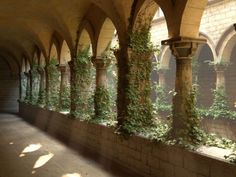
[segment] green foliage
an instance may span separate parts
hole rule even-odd
[[[102,56],[103,60],[109,60],[110,62],[110,64],[107,69],[107,75],[108,87],[110,99],[110,103],[113,111],[113,114],[117,114],[116,102],[117,96],[117,85],[118,79],[117,66],[117,62],[115,57],[114,52],[115,49],[111,48],[110,45],[109,45],[107,49],[103,52],[101,58]],[[114,115],[115,117],[117,116],[115,115]]]
[[[71,104],[70,97],[70,85],[64,85],[61,92],[61,103],[60,107],[61,105],[60,110],[63,111],[69,111],[70,109],[70,102]]]
[[[223,157],[231,163],[236,164],[236,153],[233,153],[229,155],[226,155]]]
[[[178,131],[177,137],[174,137],[173,142],[175,144],[177,144],[186,148],[193,149],[197,146],[201,145],[205,140],[205,134],[203,130],[201,128],[200,122],[201,120],[196,108],[196,90],[194,86],[193,88],[189,95],[185,104],[186,110],[185,108],[186,116],[181,117],[184,124],[184,128]]]
[[[76,117],[80,118],[82,120],[89,120],[93,114],[94,112],[94,108],[92,87],[92,83],[94,79],[95,72],[92,65],[90,58],[91,58],[90,52],[90,48],[88,48],[79,51],[77,57],[74,62],[75,62],[75,80],[76,84],[74,89],[74,87],[70,88],[75,92],[75,96],[74,100],[76,107],[76,111],[71,113],[72,114]]]
[[[151,57],[156,49],[150,40],[150,26],[145,26],[145,25],[133,32],[130,36],[130,44],[131,50],[130,52],[128,68],[129,68],[129,73],[127,77],[128,81],[128,87],[126,91],[128,98],[129,102],[127,106],[127,111],[125,121],[121,127],[121,131],[129,134],[141,132],[147,128],[153,125],[153,107],[150,98],[151,86],[150,77],[152,70],[152,64]]]
[[[150,25],[142,25],[141,27],[132,33],[130,35],[130,46],[132,49],[132,51],[138,54],[140,54],[152,52],[158,51],[158,49],[156,45],[155,47],[151,41]]]
[[[213,92],[213,96],[214,98],[212,106],[207,110],[201,109],[199,111],[201,115],[201,116],[205,117],[209,117],[215,119],[223,118],[227,119],[231,119],[235,120],[236,118],[236,112],[231,110],[230,109],[228,102],[228,99],[224,88],[222,87],[220,87],[212,91]]]
[[[27,99],[26,100],[27,96],[27,78],[25,74],[22,74],[21,77],[21,82],[22,96],[22,100],[20,100],[25,102]]]
[[[159,85],[155,82],[153,86],[155,92],[157,96],[155,101],[153,105],[154,109],[154,113],[155,115],[159,115],[160,112],[170,112],[172,107],[168,102],[168,95],[167,91],[163,87]]]
[[[168,139],[169,135],[170,128],[171,129],[169,124],[168,122],[160,121],[154,125],[153,126],[146,129],[142,134],[149,139],[151,139],[153,141],[157,142],[161,142],[165,143]]]
[[[40,90],[38,95],[38,99],[37,104],[38,106],[43,107],[45,106],[46,95],[46,91],[44,90]]]
[[[112,105],[110,99],[111,101],[111,95],[107,89],[103,87],[97,87],[94,96],[94,101],[96,110],[95,115],[92,119],[98,122],[102,122],[104,120],[114,120],[113,114],[112,111]]]
[[[31,98],[30,103],[34,105],[38,105],[37,104],[39,93],[39,88],[40,76],[37,69],[38,69],[38,65],[34,64],[31,70],[32,84],[32,94]]]
[[[49,62],[47,68],[48,66],[48,70],[49,88],[48,105],[49,109],[56,110],[58,110],[59,103],[59,99],[60,83],[60,72],[58,71],[57,64],[57,59],[52,58]]]
[[[201,128],[200,121],[201,121],[200,117],[197,112],[196,107],[196,90],[193,86],[193,89],[188,99],[187,100],[186,110],[185,110],[188,116],[187,115],[187,120],[184,120],[187,128],[185,131],[185,134],[184,141],[190,142],[188,143],[192,144],[197,145],[202,143],[203,142],[205,138],[203,130]]]
[[[198,76],[198,72],[200,64],[199,63],[197,59],[198,58],[193,57],[192,62],[192,73],[193,83],[196,84],[197,84]]]

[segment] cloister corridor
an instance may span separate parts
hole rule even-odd
[[[236,6],[236,0],[0,0],[0,177],[199,177],[236,177]]]
[[[0,140],[1,138],[0,147],[0,177],[71,177],[129,177],[133,175],[124,172],[118,168],[112,169],[109,161],[101,158],[89,158],[88,152],[76,152],[66,146],[43,132],[22,120],[21,118],[13,114],[0,114]]]

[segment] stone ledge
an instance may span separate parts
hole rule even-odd
[[[114,133],[114,129],[106,127],[102,125],[92,124],[78,120],[71,120],[65,115],[56,112],[50,111],[20,102],[19,104],[20,108],[19,114],[27,121],[66,143],[67,145],[76,149],[79,151],[89,149],[98,156],[104,157],[121,166],[125,169],[146,177],[186,177],[184,176],[180,176],[186,174],[192,177],[221,177],[227,175],[227,177],[236,177],[236,166],[222,161],[205,156],[195,152],[191,152],[174,146],[167,146],[162,144],[158,144],[139,136],[135,136],[125,139]]]

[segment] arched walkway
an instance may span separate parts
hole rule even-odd
[[[86,150],[80,152],[76,152],[68,148],[68,147],[40,131],[40,130],[25,122],[19,117],[15,115],[5,114],[0,114],[0,137],[1,141],[0,148],[0,157],[1,155],[0,164],[0,176],[19,177],[28,177],[32,176],[45,177],[116,177],[121,177],[139,176],[136,174],[127,173],[115,166],[109,163],[109,160],[102,158],[91,160],[91,158]]]

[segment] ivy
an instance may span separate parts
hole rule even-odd
[[[59,103],[59,99],[60,83],[60,72],[58,71],[57,64],[57,59],[52,58],[49,62],[48,65],[48,72],[49,86],[48,105],[49,109],[58,110]]]
[[[202,144],[200,143],[204,142],[205,137],[204,132],[201,128],[200,122],[201,122],[200,116],[198,115],[196,107],[196,90],[193,86],[193,89],[187,99],[186,111],[187,115],[187,119],[185,120],[184,121],[185,125],[187,128],[184,132],[183,141],[189,142],[190,144],[197,145]]]
[[[129,72],[127,76],[128,82],[128,86],[126,91],[128,98],[129,102],[127,106],[127,113],[125,119],[125,121],[122,126],[121,130],[129,134],[142,132],[148,127],[153,126],[153,108],[152,103],[150,99],[151,87],[150,77],[152,70],[152,64],[151,57],[153,54],[153,52],[157,50],[155,46],[151,43],[150,36],[150,26],[144,25],[134,31],[130,36],[130,43],[129,60],[128,66]]]
[[[60,107],[61,105],[60,110],[63,111],[69,111],[70,109],[70,102],[71,104],[70,97],[70,85],[65,85],[62,87],[61,96],[61,103]]]
[[[76,107],[76,108],[75,112],[70,113],[73,114],[75,118],[76,117],[80,118],[82,120],[89,120],[93,114],[94,112],[94,108],[92,88],[92,82],[95,78],[94,79],[95,72],[92,65],[90,58],[91,58],[90,52],[90,48],[86,48],[88,49],[79,50],[78,54],[74,62],[75,66],[75,80],[76,84],[75,88],[72,87],[71,89],[74,89],[75,94],[75,98],[74,99]]]
[[[39,86],[40,76],[37,69],[38,69],[38,65],[34,64],[31,71],[32,83],[32,93],[30,103],[34,105],[38,105],[37,104],[39,93]]]
[[[211,107],[207,110],[203,109],[199,109],[201,116],[206,117],[212,118],[215,119],[221,119],[219,118],[230,119],[235,120],[236,118],[236,112],[231,110],[230,109],[226,92],[225,93],[225,88],[221,87],[218,88],[213,90],[212,89],[214,100],[213,98],[213,103]]]
[[[44,90],[40,90],[38,95],[38,99],[37,104],[38,106],[43,107],[45,106],[46,95],[46,91]]]
[[[155,91],[157,97],[156,98],[155,102],[153,104],[154,110],[154,114],[158,116],[161,112],[170,112],[172,107],[168,102],[168,94],[165,88],[161,86],[155,82],[153,86],[153,90]]]
[[[94,100],[95,106],[97,109],[95,113],[95,115],[93,119],[95,121],[100,122],[108,120],[114,120],[114,118],[112,112],[111,95],[108,90],[107,88],[101,87],[97,87],[94,96]]]

